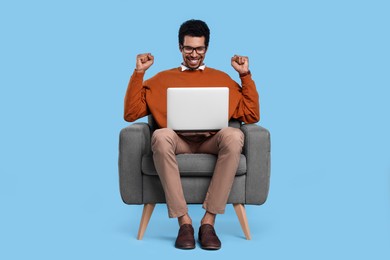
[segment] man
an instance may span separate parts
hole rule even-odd
[[[199,20],[190,20],[183,23],[179,30],[179,49],[183,57],[183,61],[180,67],[160,72],[144,82],[144,74],[154,61],[153,55],[149,53],[137,55],[135,69],[129,83],[125,98],[124,119],[131,122],[147,115],[152,114],[159,128],[152,135],[152,147],[154,163],[164,190],[167,204],[169,217],[178,219],[180,229],[174,246],[181,249],[195,249],[194,231],[182,189],[178,167],[175,155],[182,153],[209,153],[219,155],[203,206],[206,211],[200,225],[198,237],[202,249],[218,249],[222,246],[214,228],[216,214],[223,214],[238,165],[244,141],[244,136],[240,129],[228,127],[216,132],[207,132],[179,133],[167,128],[166,111],[166,93],[168,87],[199,86],[225,86],[229,88],[229,117],[248,123],[254,123],[259,121],[259,99],[255,84],[251,77],[248,58],[236,55],[231,58],[231,65],[239,73],[242,87],[223,72],[205,66],[204,61],[208,47],[210,31],[206,23]]]

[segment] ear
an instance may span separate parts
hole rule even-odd
[[[182,52],[182,45],[181,44],[177,45],[179,46],[179,51]]]

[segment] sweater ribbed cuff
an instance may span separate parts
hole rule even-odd
[[[137,71],[135,68],[133,74],[143,74],[141,75],[145,74],[145,71],[139,72],[141,71]]]
[[[252,78],[250,73],[242,77],[240,77],[241,81],[242,86],[243,85],[249,84],[254,81],[252,79]]]
[[[240,73],[239,75],[240,77],[244,77],[251,74],[250,70],[247,71],[249,72],[244,73]]]

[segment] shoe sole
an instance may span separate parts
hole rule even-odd
[[[181,249],[186,250],[195,249],[195,246],[187,246],[179,247],[175,245],[175,246],[177,249]]]
[[[195,247],[176,247],[177,249],[188,250],[195,249]]]
[[[200,245],[201,248],[205,250],[217,250],[221,249],[221,246],[217,247],[219,246],[202,246],[201,242],[199,241],[198,241]]]
[[[202,249],[207,250],[218,250],[222,247],[201,247]]]

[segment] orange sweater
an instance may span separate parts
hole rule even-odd
[[[251,75],[247,75],[241,78],[242,88],[224,72],[214,69],[206,67],[205,70],[193,70],[181,71],[181,68],[176,68],[160,72],[153,77],[143,82],[144,73],[134,72],[130,79],[125,97],[124,108],[124,120],[131,122],[147,115],[152,114],[159,127],[163,128],[167,127],[167,122],[166,117],[167,113],[166,94],[168,87],[179,87],[224,86],[229,87],[229,117],[239,120],[246,123],[254,123],[258,122],[260,118],[259,107],[259,98],[254,81],[252,80]]]

